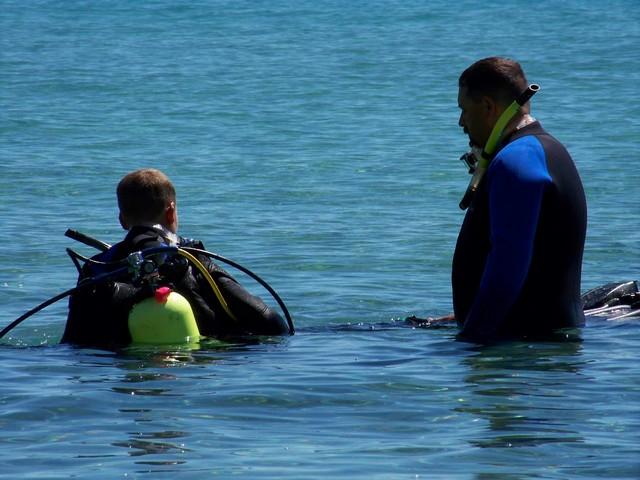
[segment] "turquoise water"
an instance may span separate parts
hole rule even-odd
[[[4,377],[0,384],[0,478],[400,478],[493,479],[640,478],[640,330],[636,323],[593,320],[570,342],[479,347],[454,341],[454,328],[411,329],[398,320],[408,315],[436,315],[450,312],[450,261],[462,215],[457,205],[469,178],[458,158],[467,144],[457,124],[457,76],[473,60],[495,54],[516,57],[542,89],[533,102],[533,114],[569,148],[581,172],[589,202],[589,225],[584,265],[583,290],[613,280],[640,278],[640,182],[638,146],[640,135],[640,6],[637,1],[589,2],[415,2],[167,2],[4,1],[0,10],[0,280],[1,326],[75,283],[75,271],[64,249],[92,252],[62,235],[68,226],[113,243],[121,237],[114,197],[115,184],[127,171],[148,165],[166,171],[178,187],[181,234],[202,239],[208,248],[244,264],[269,281],[284,298],[297,324],[297,336],[250,345],[203,345],[197,350],[129,349],[118,353],[58,346],[67,308],[63,300],[27,320],[3,339],[0,354]],[[258,286],[238,275],[252,291],[268,297]]]

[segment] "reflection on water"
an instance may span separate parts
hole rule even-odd
[[[142,372],[136,373],[126,374],[123,380],[124,382],[137,383],[145,382],[149,381],[166,380],[173,380],[177,377],[171,374],[155,373],[149,373]]]
[[[506,448],[549,444],[582,442],[584,438],[573,428],[580,422],[576,421],[575,401],[571,399],[571,386],[581,381],[581,370],[585,362],[581,357],[582,344],[578,342],[562,342],[558,343],[513,343],[477,348],[472,355],[462,361],[469,369],[469,373],[463,378],[470,391],[469,400],[454,410],[479,417],[487,422],[487,429],[478,437],[471,438],[469,442],[474,446],[484,448]]]
[[[631,459],[637,458],[637,328],[604,325],[585,330],[585,342],[508,343],[480,348],[454,340],[455,329],[370,328],[305,330],[285,342],[184,351],[156,347],[114,354],[62,347],[1,352],[7,366],[2,395],[6,398],[0,420],[7,443],[7,458],[17,460],[2,466],[16,478],[27,471],[23,461],[40,451],[40,465],[29,464],[29,471],[43,475],[52,470],[80,478],[90,468],[99,478],[169,474],[176,478],[203,478],[217,471],[224,478],[237,474],[243,478],[412,478],[434,472],[446,478],[536,478],[535,472],[550,473],[545,478],[572,478],[573,472],[582,472],[585,478],[638,478]]]
[[[257,338],[247,342],[224,343],[217,341],[206,341],[198,345],[163,346],[141,345],[130,346],[120,351],[118,355],[112,357],[114,368],[124,374],[119,378],[111,374],[110,381],[117,384],[109,388],[111,392],[125,395],[131,398],[138,396],[143,398],[162,397],[161,403],[153,402],[154,408],[119,408],[118,412],[129,419],[136,426],[155,426],[155,430],[129,432],[127,439],[112,441],[109,445],[125,448],[130,457],[144,457],[150,455],[165,456],[159,460],[135,461],[137,465],[161,466],[180,465],[188,463],[185,454],[191,451],[185,444],[184,439],[191,434],[185,431],[168,428],[158,430],[159,423],[164,427],[173,421],[173,415],[166,417],[166,409],[172,409],[168,405],[173,405],[176,412],[188,407],[194,394],[193,387],[202,378],[192,374],[184,375],[185,370],[202,367],[208,369],[207,378],[216,375],[209,369],[216,369],[217,364],[223,361],[225,352],[241,352],[249,346],[258,344]],[[279,339],[265,343],[280,343]],[[146,401],[142,400],[147,405],[151,405]]]
[[[154,396],[182,396],[181,392],[173,392],[171,388],[140,386],[134,386],[130,384],[145,384],[149,382],[165,382],[169,385],[173,385],[178,378],[175,374],[170,373],[149,371],[154,368],[178,368],[190,365],[205,365],[214,364],[220,361],[222,357],[213,355],[217,351],[231,348],[232,346],[215,341],[209,344],[215,350],[207,350],[200,352],[201,345],[190,344],[175,346],[168,350],[166,346],[142,346],[138,345],[129,347],[123,350],[123,356],[116,358],[115,365],[120,369],[127,371],[121,381],[124,385],[118,385],[111,388],[113,392],[129,395]]]
[[[129,455],[134,457],[147,455],[170,454],[183,454],[191,450],[185,448],[184,443],[175,444],[164,441],[154,441],[157,439],[176,439],[183,438],[188,436],[187,432],[173,431],[161,431],[159,432],[148,432],[144,433],[140,432],[130,433],[130,438],[126,441],[112,443],[113,446],[127,448]],[[168,461],[143,462],[156,465],[169,465],[186,463],[186,461],[166,460]]]
[[[154,396],[160,396],[181,395],[177,393],[172,393],[170,389],[163,389],[159,388],[155,389],[149,388],[133,388],[113,387],[111,391],[128,395]]]

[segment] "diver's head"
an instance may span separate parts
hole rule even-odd
[[[153,169],[140,169],[126,175],[122,178],[117,187],[118,204],[120,212],[119,216],[122,227],[127,230],[136,225],[150,225],[159,224],[176,234],[178,227],[178,219],[175,188],[167,176],[159,170]]]
[[[528,84],[526,77],[519,63],[511,59],[499,57],[490,57],[478,61],[467,68],[459,78],[458,106],[461,110],[459,125],[469,137],[470,145],[483,148],[488,139],[492,130],[501,114],[526,88]],[[521,109],[522,114],[529,113],[529,105],[527,102]]]

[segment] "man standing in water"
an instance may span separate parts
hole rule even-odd
[[[529,104],[525,103],[505,127],[498,146],[465,216],[458,238],[453,260],[452,279],[454,315],[460,329],[460,339],[478,342],[486,342],[502,338],[544,337],[559,328],[584,325],[584,318],[580,293],[581,268],[585,237],[587,212],[585,196],[579,175],[567,150],[543,129],[529,113]],[[504,58],[492,57],[477,61],[465,70],[459,78],[458,104],[461,111],[459,123],[469,137],[472,149],[483,149],[502,112],[529,86],[524,73],[518,62]]]

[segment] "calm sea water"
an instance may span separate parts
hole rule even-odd
[[[269,281],[284,298],[296,321],[298,335],[252,345],[202,345],[197,350],[128,349],[119,353],[58,346],[66,315],[66,301],[58,302],[15,329],[0,345],[0,478],[221,478],[362,479],[418,478],[493,479],[640,478],[640,326],[635,322],[595,321],[562,343],[511,343],[487,348],[456,342],[453,328],[411,329],[398,320],[408,315],[435,315],[450,312],[450,261],[462,215],[457,205],[469,178],[458,158],[467,144],[457,124],[457,76],[475,59],[495,54],[516,57],[542,90],[533,100],[533,114],[571,150],[583,178],[589,202],[589,226],[584,265],[583,290],[613,280],[640,278],[640,183],[638,143],[640,136],[640,6],[637,1],[589,2],[301,1],[111,2],[3,0],[0,13],[0,327],[50,297],[74,285],[76,274],[64,248],[93,253],[62,235],[68,226],[113,243],[121,237],[114,197],[115,183],[128,171],[148,165],[166,171],[178,187],[182,234],[202,239],[208,248],[244,264]],[[253,292],[268,295],[239,274]]]

